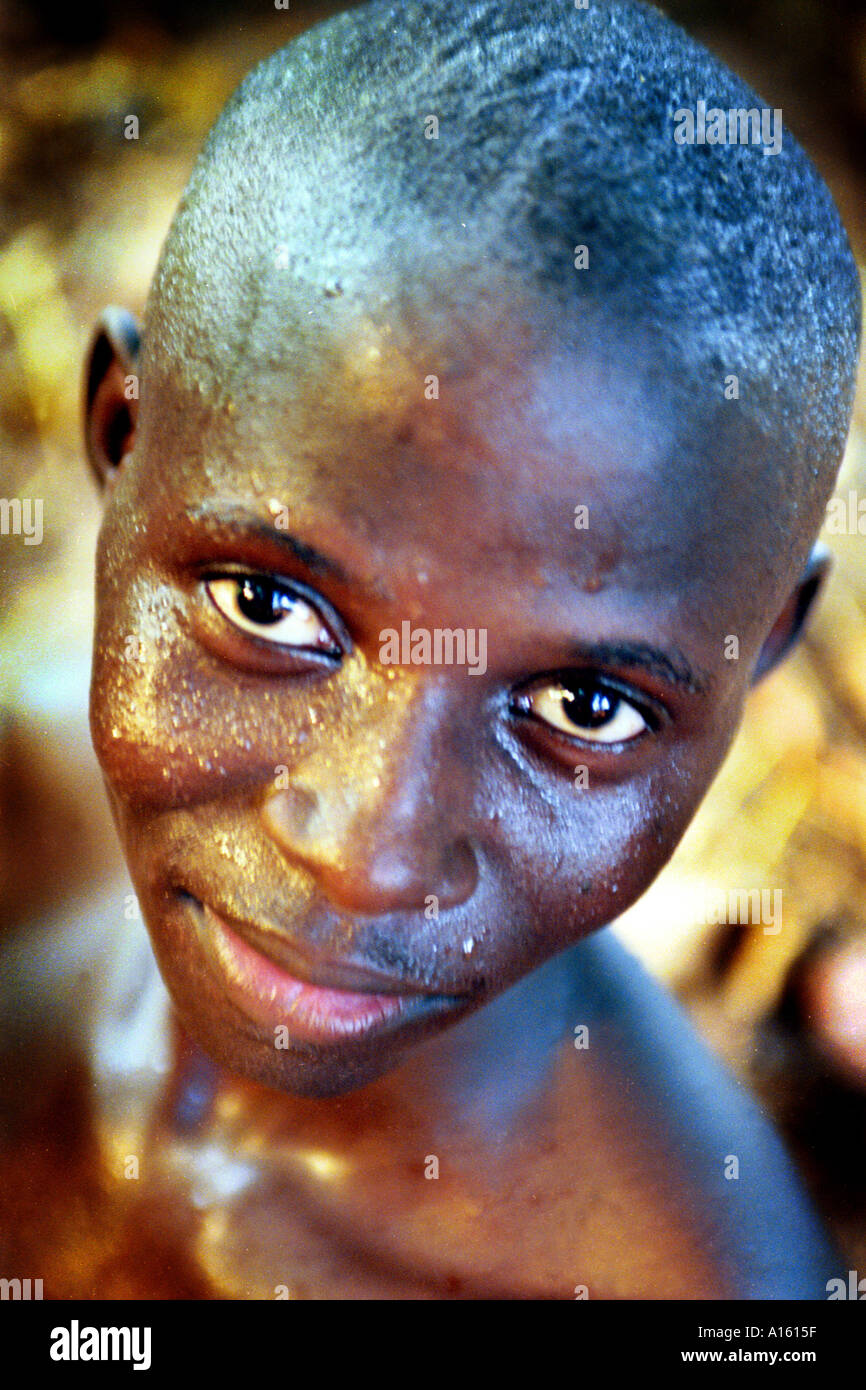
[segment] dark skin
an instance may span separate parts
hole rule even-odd
[[[819,1297],[835,1266],[768,1126],[702,1048],[673,1005],[608,935],[590,938],[643,892],[675,849],[730,745],[749,686],[791,647],[825,569],[803,536],[774,564],[773,497],[743,483],[735,462],[764,448],[736,410],[706,418],[693,406],[683,450],[683,401],[658,389],[656,344],[634,332],[624,353],[614,324],[582,352],[558,350],[547,307],[527,296],[509,323],[479,307],[474,347],[446,372],[439,401],[422,395],[440,341],[418,314],[389,338],[359,318],[338,371],[332,354],[293,392],[258,369],[273,323],[250,335],[236,380],[257,383],[255,413],[185,391],[152,355],[139,413],[122,388],[134,364],[134,334],[122,318],[105,323],[87,393],[89,454],[107,494],[97,567],[98,608],[91,725],[131,874],[181,1027],[162,1107],[141,1142],[171,1152],[191,1074],[207,1077],[205,1114],[184,1143],[217,1146],[226,1165],[246,1152],[253,1176],[231,1210],[231,1241],[206,1264],[224,1290],[268,1297],[282,1283],[302,1296],[462,1296],[595,1297]],[[301,1029],[276,1048],[272,1012],[242,989],[212,945],[221,920],[292,975],[323,988],[404,996],[406,1007],[349,1035],[311,1042]],[[487,670],[381,664],[379,634],[409,618],[415,627],[486,629]],[[251,622],[237,597],[249,576],[293,598],[276,623]],[[162,1200],[190,1250],[194,1232],[182,1184],[166,1182]],[[589,506],[589,530],[574,529],[576,505]],[[724,1180],[728,1156],[738,1156],[741,1179]],[[728,635],[739,637],[739,660],[724,657]],[[441,1165],[436,1182],[423,1176],[431,1154]],[[578,1026],[589,1028],[589,1047],[574,1046]],[[226,1095],[234,1122],[218,1120]]]

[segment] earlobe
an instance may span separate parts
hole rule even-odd
[[[819,542],[813,548],[802,576],[763,644],[752,676],[751,685],[755,685],[784,659],[797,643],[832,566],[832,557],[826,546]]]
[[[94,332],[85,365],[84,392],[85,444],[88,461],[101,488],[105,488],[115,475],[122,460],[132,447],[138,408],[138,386],[137,365],[140,347],[140,334],[135,320],[125,309],[110,307],[101,314]]]

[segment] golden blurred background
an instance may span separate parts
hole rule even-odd
[[[92,560],[99,514],[81,445],[80,375],[92,323],[103,304],[120,303],[140,314],[161,243],[201,139],[231,90],[254,62],[339,5],[212,5],[195,16],[191,0],[152,0],[132,6],[0,6],[0,490],[1,496],[45,499],[42,544],[0,543],[0,930],[42,920],[116,879],[123,871],[88,734],[86,708],[92,617]],[[847,534],[824,535],[835,557],[834,573],[802,648],[755,693],[727,764],[669,868],[614,929],[675,990],[706,1037],[773,1112],[852,1265],[866,1270],[866,424],[866,376],[862,373],[857,412],[837,491],[855,522]],[[866,17],[861,0],[752,0],[729,4],[679,0],[664,7],[754,85],[809,151],[835,193],[861,265],[866,264]],[[754,886],[782,889],[783,930],[704,923],[710,894]],[[124,117],[139,117],[139,139],[124,138]]]

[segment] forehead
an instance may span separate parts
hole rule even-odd
[[[766,481],[775,471],[771,442],[750,429],[747,414],[723,398],[723,379],[709,383],[703,396],[688,395],[671,341],[587,310],[581,323],[564,324],[560,309],[513,294],[444,302],[386,296],[373,307],[339,304],[305,310],[303,299],[280,314],[264,294],[218,379],[205,372],[206,388],[152,351],[142,394],[141,495],[163,496],[200,513],[203,502],[242,502],[263,517],[285,508],[301,529],[326,530],[360,574],[408,566],[497,585],[529,575],[540,590],[564,581],[591,591],[615,587],[643,596],[714,601],[731,589],[738,558],[748,555],[773,570],[780,509]]]

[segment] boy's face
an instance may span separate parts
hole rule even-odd
[[[177,385],[177,373],[154,352],[146,368],[135,445],[112,482],[99,546],[92,728],[136,887],[165,980],[188,1028],[224,1065],[284,1090],[323,1095],[366,1082],[398,1062],[408,1045],[448,1025],[632,904],[666,862],[711,782],[733,735],[758,654],[792,584],[779,562],[767,440],[750,437],[743,414],[710,382],[704,403],[682,401],[652,342],[597,322],[583,350],[563,350],[549,310],[517,310],[506,319],[480,304],[449,359],[420,312],[401,324],[348,314],[325,350],[313,330],[285,385],[266,334],[251,332],[237,362],[236,397],[217,400]],[[415,664],[398,648],[387,662],[383,633],[406,625],[421,657],[419,630],[462,629],[475,664]]]

